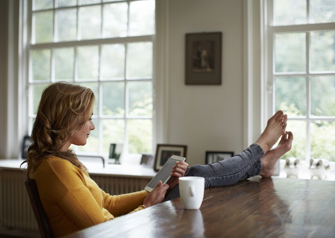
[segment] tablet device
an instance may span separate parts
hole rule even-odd
[[[157,185],[159,181],[162,181],[163,185],[169,180],[173,165],[174,166],[175,166],[177,161],[184,161],[187,159],[184,157],[173,155],[172,155],[164,165],[158,172],[152,180],[146,185],[145,190],[149,191],[149,192],[153,190]]]

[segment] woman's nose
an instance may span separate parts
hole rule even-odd
[[[94,130],[95,128],[95,126],[92,120],[91,128],[89,129]]]

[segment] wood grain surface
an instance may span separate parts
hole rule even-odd
[[[138,212],[120,217],[115,219],[77,232],[65,238],[100,237],[244,237],[335,237],[335,182],[330,181],[291,179],[265,179],[257,177],[247,181],[241,181],[231,186],[212,188],[206,189],[202,207],[198,210],[185,210],[179,198],[165,202]]]

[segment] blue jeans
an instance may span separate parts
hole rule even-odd
[[[225,186],[234,184],[240,180],[246,179],[253,176],[260,174],[262,167],[261,163],[260,158],[264,156],[263,150],[258,144],[253,144],[248,148],[241,153],[231,158],[220,161],[212,164],[200,165],[195,165],[188,168],[184,176],[197,176],[205,178],[205,188],[221,186]],[[167,194],[165,200],[169,200],[174,198],[179,197],[179,186],[177,186]]]

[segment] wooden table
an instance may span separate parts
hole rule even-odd
[[[132,214],[126,215],[104,223],[70,234],[65,238],[100,237],[207,237],[313,237],[335,237],[335,182],[331,181],[288,179],[268,179],[254,178],[248,181],[241,181],[231,186],[206,189],[203,203],[199,210],[184,210],[180,198],[174,199]]]

